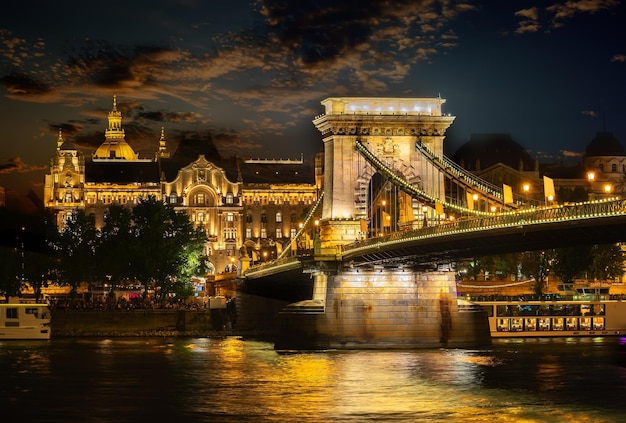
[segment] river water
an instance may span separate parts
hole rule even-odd
[[[626,365],[615,338],[580,339],[496,340],[491,348],[478,350],[452,349],[393,351],[336,351],[278,354],[268,342],[229,337],[224,339],[176,338],[55,339],[48,341],[0,341],[0,411],[3,421],[10,416],[25,422],[219,422],[242,421],[267,422],[573,422],[626,422]]]

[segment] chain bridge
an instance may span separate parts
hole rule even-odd
[[[322,102],[326,112],[312,121],[321,133],[324,146],[324,176],[321,194],[299,232],[274,261],[251,267],[242,262],[241,281],[253,293],[275,284],[283,291],[305,279],[312,281],[311,295],[287,306],[282,312],[282,337],[277,346],[287,348],[456,346],[483,344],[488,337],[480,312],[457,300],[452,263],[457,259],[509,252],[535,250],[579,244],[599,244],[626,241],[626,201],[615,198],[572,204],[555,204],[547,191],[543,202],[532,201],[505,185],[499,187],[478,178],[443,155],[444,136],[455,117],[442,113],[443,98],[329,98]],[[302,248],[302,239],[313,234],[313,248]]]

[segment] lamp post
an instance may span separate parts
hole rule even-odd
[[[385,212],[386,200],[382,200],[381,205],[381,215],[380,219],[381,227],[381,232],[383,236],[385,233],[385,220],[384,222],[385,216]]]
[[[528,196],[529,196],[530,189],[530,185],[528,183],[524,183],[522,187],[522,189],[524,196],[526,204],[528,204],[529,200]]]
[[[588,199],[591,200],[594,198],[594,183],[596,179],[596,175],[594,171],[588,171],[586,177],[587,175],[587,180],[589,183],[589,190]]]
[[[428,226],[427,215],[427,210],[428,210],[427,206],[424,205],[422,208],[423,216],[423,228],[425,228]]]

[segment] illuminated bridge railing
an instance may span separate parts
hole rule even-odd
[[[494,185],[477,177],[451,160],[444,156],[439,156],[418,140],[415,144],[416,148],[432,163],[455,180],[463,183],[464,187],[474,188],[501,202],[504,198],[502,188]]]
[[[467,208],[462,205],[442,200],[422,190],[418,187],[410,183],[401,177],[394,173],[394,171],[387,166],[361,143],[357,139],[355,146],[357,150],[370,164],[393,184],[412,197],[429,204],[433,207],[439,202],[446,208],[455,210],[464,213],[476,215],[493,215],[493,212],[485,212],[478,210]]]
[[[424,228],[394,233],[380,237],[371,238],[344,246],[341,256],[355,256],[361,252],[365,253],[371,250],[373,246],[392,245],[401,242],[431,238],[442,236],[517,226],[537,225],[541,224],[607,217],[626,216],[626,200],[620,199],[608,199],[589,202],[572,204],[510,212],[484,217],[480,217],[441,224]]]

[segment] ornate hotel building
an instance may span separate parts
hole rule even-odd
[[[275,257],[296,233],[317,199],[321,186],[321,160],[317,157],[314,162],[306,163],[303,158],[292,160],[221,158],[211,141],[191,141],[181,140],[175,151],[170,153],[163,128],[153,158],[140,158],[125,138],[121,115],[114,97],[112,110],[108,113],[108,124],[102,144],[88,157],[59,133],[56,150],[51,160],[50,171],[45,177],[44,200],[45,207],[54,211],[60,229],[75,210],[80,209],[94,216],[97,227],[102,227],[108,206],[115,203],[131,207],[150,196],[171,205],[178,211],[185,211],[195,224],[205,229],[207,235],[206,252],[217,274],[237,263],[240,249],[245,246],[253,262]]]

